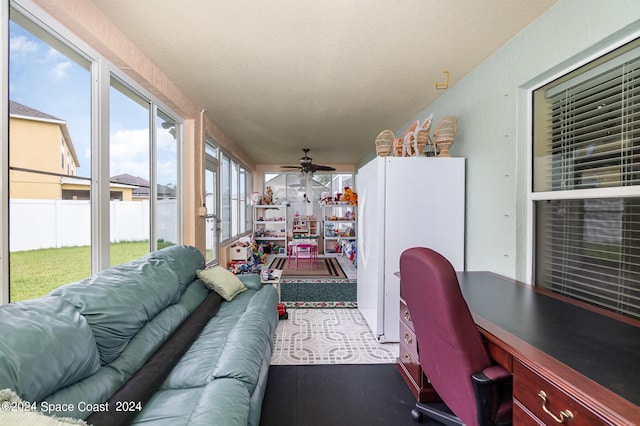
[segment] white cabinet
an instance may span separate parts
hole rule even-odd
[[[253,226],[254,238],[257,244],[261,244],[272,249],[277,253],[282,251],[286,252],[287,242],[287,205],[255,205],[253,208]]]
[[[432,248],[446,257],[457,271],[464,270],[465,200],[465,158],[426,157],[377,157],[358,170],[356,177],[358,192],[357,300],[359,309],[375,336],[382,342],[399,342],[400,282],[398,276],[400,255],[408,248],[419,246]]]
[[[331,204],[322,206],[323,232],[323,242],[324,254],[339,253],[340,240],[356,240],[357,220],[356,216],[357,206],[345,204]]]

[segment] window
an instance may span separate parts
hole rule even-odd
[[[533,168],[533,198],[535,209],[535,284],[554,291],[630,317],[640,318],[640,41],[636,41],[534,91],[533,96],[534,125]]]
[[[238,162],[224,153],[221,153],[220,172],[220,213],[221,241],[226,241],[248,232],[251,228],[249,222],[251,217],[248,213],[249,205],[247,198],[251,191],[251,174]]]
[[[233,236],[232,232],[231,213],[231,195],[232,191],[230,159],[226,155],[222,155],[221,170],[221,196],[220,200],[221,210],[221,237],[222,241],[228,240]]]
[[[317,217],[321,217],[321,206],[319,202],[321,198],[332,196],[343,192],[345,185],[354,189],[353,184],[353,173],[327,173],[305,174],[297,172],[285,172],[283,173],[265,173],[265,190],[267,185],[272,189],[274,202],[281,202],[286,201],[289,205],[289,217],[297,213],[304,215],[313,215]],[[309,202],[304,198],[308,198]]]
[[[9,286],[9,302],[43,296],[58,286],[85,278],[108,266],[140,257],[152,250],[168,245],[181,243],[181,178],[182,126],[179,119],[151,95],[57,23],[44,16],[35,17],[16,3],[10,10],[9,35],[10,98],[9,181],[9,253],[8,260],[10,283],[2,279],[0,293],[4,297]],[[95,130],[109,127],[108,137]]]
[[[248,194],[247,190],[250,178],[250,174],[244,167],[240,167],[239,172],[239,188],[238,205],[239,217],[238,216],[239,233],[241,234],[251,229],[249,221],[250,216],[247,212],[249,207],[248,198]]]
[[[205,149],[206,155],[205,184],[206,192],[205,205],[207,210],[206,223],[206,254],[205,259],[208,264],[219,264],[219,221],[219,202],[218,198],[219,190],[219,174],[218,149],[213,145],[211,141],[207,140]]]
[[[179,224],[180,210],[178,202],[178,192],[179,188],[177,184],[180,180],[178,163],[181,132],[181,126],[167,114],[158,109],[156,116],[156,148],[155,152],[156,196],[156,243],[158,249],[181,242]]]
[[[42,28],[11,9],[9,28],[10,45],[9,52],[9,115],[9,197],[9,242],[10,302],[42,296],[58,286],[87,277],[91,272],[91,212],[88,200],[91,189],[91,84],[90,61]],[[74,162],[77,174],[67,170],[67,161]]]
[[[123,192],[124,200],[118,203],[112,203],[110,207],[111,221],[111,256],[110,261],[112,265],[118,264],[141,257],[150,250],[150,207],[151,193],[150,170],[150,138],[149,117],[150,103],[117,79],[112,77],[110,93],[110,178],[111,184],[128,186]]]

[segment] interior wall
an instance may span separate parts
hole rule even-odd
[[[525,282],[530,282],[530,271],[527,253],[530,246],[528,189],[529,149],[527,86],[556,67],[575,61],[577,57],[593,54],[593,50],[602,48],[602,40],[620,31],[629,32],[629,28],[640,27],[640,3],[636,0],[617,0],[606,2],[599,0],[560,0],[555,6],[525,29],[479,66],[448,90],[433,103],[409,120],[396,134],[400,134],[416,119],[423,120],[429,113],[434,112],[433,128],[444,115],[453,114],[458,118],[458,132],[450,151],[452,156],[466,158],[467,203],[466,208],[466,270],[489,270]]]

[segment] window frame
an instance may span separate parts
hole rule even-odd
[[[253,178],[252,173],[249,168],[240,160],[218,145],[213,139],[211,142],[216,148],[216,152],[219,168],[219,187],[218,200],[220,208],[220,228],[221,226],[219,246],[224,246],[229,244],[240,237],[248,235],[252,232],[252,210],[249,201],[249,197],[252,191],[252,184]],[[224,235],[225,201],[228,202],[229,209],[228,213],[229,225],[228,235]],[[223,200],[226,183],[230,186],[227,188],[228,200]],[[228,162],[228,168],[226,177],[224,168],[225,162]],[[235,184],[236,192],[236,197],[234,201],[233,190]],[[244,192],[240,189],[244,186]],[[234,177],[234,166],[236,172]],[[244,185],[241,184],[244,179]],[[224,182],[226,178],[228,182]]]
[[[627,198],[640,197],[640,185],[628,186],[573,189],[558,191],[553,189],[542,191],[534,191],[535,184],[534,177],[535,145],[534,135],[535,129],[535,118],[534,91],[543,88],[551,83],[568,75],[582,67],[599,60],[621,48],[631,43],[640,41],[640,30],[623,30],[614,37],[606,39],[584,52],[571,58],[521,87],[526,97],[527,119],[527,150],[526,154],[527,180],[527,201],[526,208],[527,212],[526,231],[527,240],[526,251],[526,272],[527,282],[536,286],[536,218],[536,203],[544,201],[600,199],[605,198]]]

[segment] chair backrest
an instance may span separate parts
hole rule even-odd
[[[417,247],[408,249],[402,253],[400,260],[401,292],[407,304],[416,335],[421,366],[436,391],[448,407],[468,426],[478,424],[476,400],[472,382],[471,375],[482,370],[491,364],[491,359],[461,292],[455,270],[447,259],[429,248]]]

